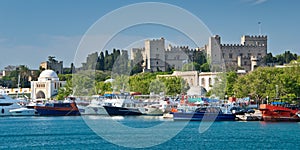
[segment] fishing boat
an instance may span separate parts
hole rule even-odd
[[[277,122],[278,121],[292,121],[299,122],[300,120],[300,111],[296,108],[288,104],[279,102],[273,102],[270,104],[260,104],[259,110],[262,112],[262,119],[265,121],[273,121]]]
[[[173,119],[176,120],[183,120],[200,121],[234,121],[236,118],[234,114],[230,113],[223,113],[220,107],[214,107],[210,106],[212,107],[202,107],[198,108],[193,112],[174,112],[173,115]]]
[[[80,115],[80,113],[78,107],[77,107],[75,102],[74,101],[72,102],[60,102],[46,103],[45,106],[34,106],[34,108],[38,113],[41,116],[75,116]]]

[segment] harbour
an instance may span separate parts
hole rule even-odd
[[[296,149],[300,147],[298,140],[300,137],[300,124],[296,122],[278,122],[274,123],[264,122],[247,122],[239,121],[233,122],[226,121],[224,122],[214,122],[210,128],[205,132],[200,134],[198,130],[200,122],[190,122],[174,137],[165,143],[143,149],[286,149],[292,147]],[[0,138],[1,142],[0,149],[86,149],[131,149],[125,147],[119,146],[108,142],[93,132],[85,123],[81,116],[44,117],[34,117],[0,117]],[[172,121],[172,123],[179,125],[185,123],[181,121],[164,120],[159,117],[131,116],[129,117],[109,118],[116,120],[124,125],[139,128],[145,128],[157,125],[166,121]],[[114,132],[116,139],[126,142],[126,138],[120,139],[118,135]],[[168,134],[173,129],[166,129],[164,134]],[[109,119],[104,117],[100,119]]]
[[[294,0],[287,2],[265,0],[197,1],[188,2],[182,1],[117,1],[113,2],[95,1],[88,2],[80,1],[38,1],[28,0],[28,3],[4,0],[0,2],[0,49],[2,56],[0,60],[0,149],[62,149],[66,150],[81,149],[119,149],[191,150],[206,149],[220,150],[251,149],[300,149],[300,42],[298,42],[299,22],[299,1]]]

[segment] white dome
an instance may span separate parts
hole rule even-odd
[[[42,71],[38,79],[39,81],[46,80],[58,81],[59,79],[56,73],[52,70],[45,70],[43,71]]]

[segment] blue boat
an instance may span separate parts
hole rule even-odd
[[[235,115],[230,113],[226,114],[221,111],[220,107],[202,107],[196,109],[195,112],[174,112],[173,115],[173,119],[176,120],[183,120],[200,121],[235,121],[236,116]]]
[[[41,116],[75,116],[80,115],[80,113],[78,107],[77,107],[75,102],[71,102],[73,103],[48,103],[44,105],[46,106],[34,106],[34,108],[38,113]]]

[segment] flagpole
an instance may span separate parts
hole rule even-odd
[[[259,31],[259,35],[261,35],[261,22],[258,22]]]

